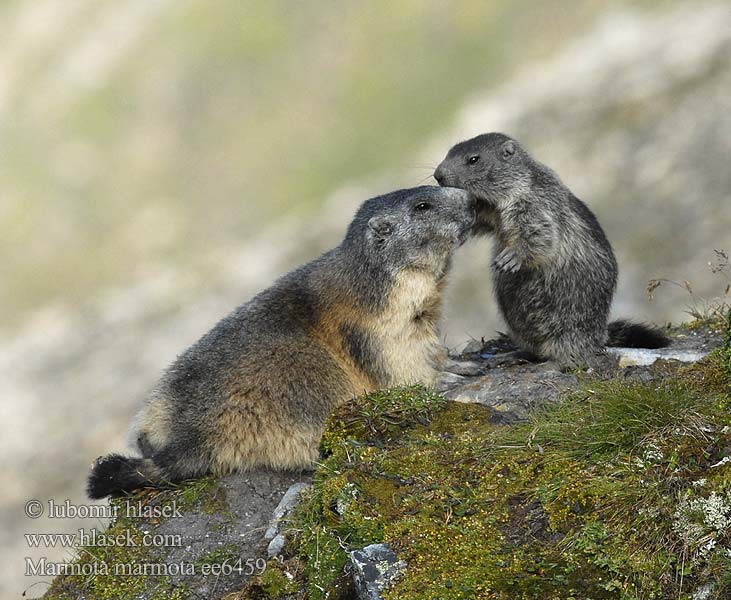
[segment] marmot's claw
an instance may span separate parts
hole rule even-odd
[[[522,267],[522,261],[520,260],[512,249],[505,247],[494,260],[494,266],[500,271],[507,273],[515,273]]]

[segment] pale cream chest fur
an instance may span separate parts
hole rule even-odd
[[[437,326],[441,311],[441,294],[440,285],[431,274],[418,271],[403,271],[398,277],[391,291],[387,309],[379,315],[373,327],[373,331],[379,341],[385,368],[391,377],[390,386],[418,383],[431,384],[436,380],[438,364],[444,359],[446,352],[439,342]]]

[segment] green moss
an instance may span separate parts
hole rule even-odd
[[[717,395],[719,408],[726,411],[731,409],[731,309],[729,309],[724,319],[715,319],[712,325],[713,329],[723,332],[724,341],[722,346],[713,351],[710,357],[685,369],[683,378],[700,390]]]
[[[264,571],[259,575],[252,577],[244,588],[226,596],[223,600],[274,600],[297,594],[301,591],[304,572],[302,562],[296,556],[286,559],[280,558],[272,559],[268,562]]]
[[[236,562],[241,557],[241,549],[239,546],[231,544],[220,547],[203,556],[196,562],[196,566],[209,565],[222,565],[227,563],[232,564]]]
[[[386,592],[389,599],[551,598],[649,600],[669,597],[688,600],[697,587],[711,583],[719,599],[731,590],[731,462],[731,415],[728,410],[731,381],[731,324],[727,324],[726,344],[695,365],[666,371],[657,382],[587,381],[580,390],[526,423],[507,427],[492,424],[490,410],[475,404],[454,403],[420,386],[374,393],[345,404],[332,415],[323,439],[324,458],[293,519],[288,546],[289,566],[272,561],[236,598],[278,598],[306,587],[309,600],[348,597],[348,551],[376,542],[388,542],[409,565],[403,577]],[[185,597],[185,590],[172,589],[167,577],[153,575],[137,577],[101,573],[94,576],[72,575],[56,579],[47,597],[57,600],[85,595],[103,600],[130,598],[153,590],[157,597]],[[143,503],[175,502],[183,510],[228,511],[225,494],[214,478],[204,478],[164,491],[144,490],[132,498]],[[77,564],[143,564],[160,562],[159,549],[135,544],[81,549]],[[137,543],[143,534],[134,520],[121,518],[108,530],[108,535],[125,534]],[[226,562],[240,555],[237,547],[228,545],[206,555],[197,564]]]
[[[724,344],[721,350],[718,359],[722,366],[721,367],[724,373],[726,382],[726,401],[731,397],[731,308],[729,308],[726,318],[725,329]],[[727,404],[724,408],[728,408]]]
[[[281,598],[285,595],[297,592],[299,587],[296,582],[288,577],[283,570],[275,566],[268,567],[260,577],[260,584],[264,592],[268,598]]]
[[[315,484],[294,517],[298,551],[307,564],[310,598],[324,598],[341,573],[349,550],[382,541],[388,542],[409,565],[405,575],[386,594],[391,599],[444,598],[531,598],[622,599],[689,598],[692,590],[708,582],[727,590],[731,581],[731,529],[713,520],[712,507],[731,510],[731,464],[719,463],[731,453],[731,417],[723,405],[731,378],[728,361],[730,344],[696,365],[677,370],[659,383],[591,382],[556,406],[523,425],[502,427],[491,424],[489,410],[477,405],[449,403],[423,388],[407,388],[366,396],[343,407],[332,417],[323,443],[328,455],[316,473]]]
[[[228,506],[224,489],[220,485],[217,478],[213,476],[209,476],[196,480],[188,481],[181,484],[170,493],[172,499],[176,500],[181,510],[188,511],[195,509],[199,507],[207,514],[228,513]]]
[[[185,586],[172,587],[168,576],[157,574],[156,570],[164,558],[161,553],[163,548],[156,546],[146,546],[143,531],[137,527],[132,519],[120,518],[103,533],[106,540],[119,540],[113,544],[79,547],[78,557],[72,564],[74,574],[68,574],[55,579],[45,597],[50,600],[62,600],[78,598],[80,594],[100,600],[124,600],[139,597],[144,593],[151,600],[182,600],[188,596]]]
[[[399,436],[403,427],[419,423],[428,423],[433,414],[443,408],[447,403],[446,399],[419,386],[413,386],[386,391],[378,391],[364,396],[355,401],[345,405],[331,417],[329,426],[323,438],[322,446],[325,453],[343,450],[343,442],[349,440],[369,440],[380,446]]]
[[[327,590],[331,589],[341,574],[347,562],[347,555],[340,543],[340,538],[338,530],[316,525],[308,529],[302,540],[300,548],[303,555],[307,558],[306,575],[309,595],[314,600],[328,597]]]

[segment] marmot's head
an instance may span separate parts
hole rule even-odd
[[[487,133],[457,144],[450,149],[446,157],[435,170],[434,177],[441,186],[455,187],[467,190],[479,201],[498,206],[503,201],[509,200],[530,190],[533,172],[537,163],[530,156],[515,140],[501,133]]]
[[[344,243],[362,250],[364,259],[393,274],[405,269],[425,270],[440,276],[446,272],[453,252],[467,237],[475,220],[474,202],[464,190],[425,186],[416,188],[401,190],[368,200],[360,208],[349,229]]]

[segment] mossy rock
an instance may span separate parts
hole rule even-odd
[[[323,441],[327,456],[316,473],[315,484],[295,516],[295,550],[305,560],[309,599],[330,598],[330,587],[347,570],[347,551],[373,543],[387,542],[409,564],[405,574],[383,594],[388,599],[450,598],[624,599],[689,598],[704,585],[716,599],[731,596],[731,462],[731,416],[728,407],[731,378],[731,342],[696,365],[659,370],[655,380],[642,382],[619,377],[599,382],[583,376],[580,389],[520,425],[495,426],[490,410],[479,405],[447,402],[432,391],[416,387],[380,392],[348,403],[333,415]]]

